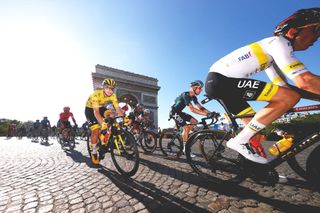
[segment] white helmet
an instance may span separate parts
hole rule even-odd
[[[145,109],[144,112],[144,113],[149,114],[150,114],[150,110],[149,109]]]

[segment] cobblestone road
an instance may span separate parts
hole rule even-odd
[[[235,187],[222,187],[205,181],[193,173],[184,156],[178,161],[165,160],[158,150],[154,155],[140,154],[141,163],[137,174],[129,180],[121,177],[109,162],[110,156],[100,164],[107,166],[96,168],[91,167],[90,160],[86,151],[85,141],[78,140],[74,152],[63,151],[54,139],[50,139],[50,146],[45,146],[26,138],[19,140],[15,138],[8,139],[1,137],[0,142],[0,212],[119,212],[176,212],[256,212],[320,212],[320,193],[313,190],[303,179],[299,178],[288,168],[287,164],[282,164],[278,171],[284,173],[290,177],[289,182],[282,184],[278,184],[274,187],[260,186],[249,179]]]

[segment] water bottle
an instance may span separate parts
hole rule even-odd
[[[277,156],[281,153],[279,152],[284,152],[290,148],[293,144],[293,138],[289,137],[290,138],[284,138],[280,140],[275,144],[269,148],[269,151],[272,155]]]

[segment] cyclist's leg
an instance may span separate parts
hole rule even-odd
[[[175,121],[177,128],[182,127],[183,127],[183,130],[182,135],[183,141],[186,141],[188,136],[189,128],[190,128],[188,124],[186,123],[187,121],[189,122],[192,117],[192,116],[189,115],[185,113],[180,111],[181,112],[172,111],[171,110],[170,115]]]
[[[246,114],[250,114],[254,112],[247,102],[248,101],[253,101],[257,100],[264,101],[268,101],[269,105],[265,109],[260,112],[249,122],[249,120],[244,120],[247,125],[236,137],[228,141],[227,146],[237,151],[249,160],[260,163],[267,163],[266,159],[256,154],[248,144],[249,140],[253,136],[267,125],[277,118],[276,116],[280,116],[299,100],[299,95],[298,95],[290,89],[284,88],[283,89],[276,85],[266,83],[258,80],[238,78],[229,78],[217,73],[209,73],[206,84],[206,91],[209,97],[218,98],[222,99],[227,107],[232,113],[237,115]],[[285,95],[293,95],[287,103],[284,103]],[[275,113],[271,110],[276,107],[280,109],[274,109]],[[261,118],[268,119],[267,121],[263,120],[261,122]],[[268,118],[271,112],[272,117]],[[288,108],[285,111],[284,108]]]
[[[267,90],[262,91],[261,95],[256,99],[259,101],[267,101],[270,103],[266,107],[257,112],[255,116],[248,123],[248,120],[245,121],[246,126],[241,133],[237,136],[239,140],[247,141],[254,135],[266,126],[270,124],[282,115],[291,108],[298,102],[300,98],[299,94],[292,90],[284,87],[278,87],[273,96],[269,97],[264,96],[263,93],[267,91]],[[266,84],[265,88],[270,87],[270,84]]]
[[[183,123],[180,124],[183,125],[182,139],[183,141],[183,153],[185,153],[185,145],[188,139],[190,131],[191,131],[192,127],[190,124],[196,124],[197,122],[197,120],[195,118],[188,114],[183,112],[180,112],[179,115],[183,120]],[[191,123],[189,124],[185,123],[187,122]]]
[[[91,134],[90,139],[92,147],[91,159],[93,164],[99,164],[99,161],[97,153],[97,147],[96,147],[98,139],[100,132],[100,126],[94,114],[94,112],[92,108],[90,108],[86,107],[85,112],[86,117],[89,122],[89,127],[91,130]]]

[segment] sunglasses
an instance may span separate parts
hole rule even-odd
[[[105,89],[109,89],[113,91],[114,89],[114,87],[108,86],[106,87],[105,88]]]

